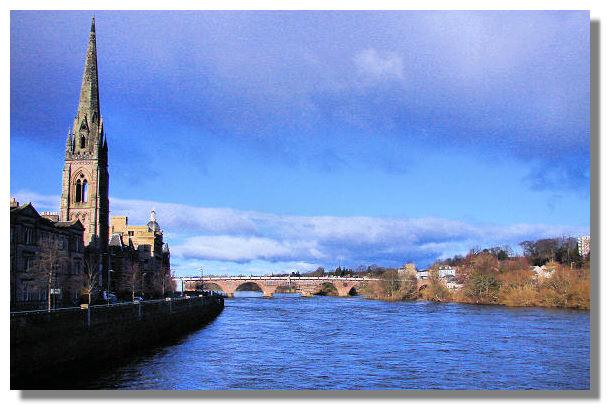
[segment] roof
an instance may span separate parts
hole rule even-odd
[[[28,211],[34,212],[36,216],[40,217],[40,215],[30,202],[27,203],[16,207],[11,207],[10,210],[11,214],[15,213],[16,214],[24,213]]]
[[[155,221],[149,221],[147,225],[148,229],[154,232],[158,232],[160,231],[160,227],[158,223]]]
[[[123,238],[122,240],[122,235],[118,233],[113,233],[110,238],[109,243],[108,245],[111,246],[124,247]]]
[[[81,223],[78,219],[71,221],[62,221],[54,222],[47,219],[48,220],[53,223],[55,227],[60,228],[74,228],[76,229],[85,230],[84,226]]]

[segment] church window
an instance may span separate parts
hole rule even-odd
[[[82,188],[81,181],[79,178],[76,183],[75,196],[75,202],[79,203],[80,202],[82,201]]]
[[[86,179],[83,180],[82,190],[82,194],[81,201],[85,203],[88,201],[88,184]]]
[[[85,148],[86,140],[84,136],[85,135],[81,135],[80,140],[80,148]]]

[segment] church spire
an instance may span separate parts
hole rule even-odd
[[[79,101],[78,112],[81,115],[89,116],[90,120],[96,120],[100,115],[99,103],[98,82],[97,54],[96,47],[95,20],[92,17],[91,30],[89,36],[89,41],[86,56]]]

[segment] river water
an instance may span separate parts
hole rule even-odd
[[[78,387],[108,389],[180,389],[187,390],[239,389],[588,389],[590,385],[590,335],[589,312],[566,310],[410,302],[389,303],[354,297],[348,298],[326,297],[301,298],[291,294],[277,294],[271,299],[256,298],[247,293],[240,297],[227,300],[225,310],[214,322],[171,345],[167,345],[106,372]]]

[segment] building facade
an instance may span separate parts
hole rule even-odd
[[[67,221],[58,221],[58,214],[46,212],[41,216],[30,203],[20,206],[16,199],[11,199],[10,208],[10,247],[11,309],[43,308],[50,299],[54,306],[65,305],[74,305],[78,302],[81,288],[85,248],[83,242],[84,228],[79,220]]]
[[[149,222],[144,225],[128,225],[128,216],[111,216],[109,249],[114,277],[113,289],[126,292],[128,285],[131,289],[134,284],[140,287],[138,291],[148,296],[155,296],[158,290],[157,285],[168,284],[171,278],[170,267],[170,252],[168,246],[164,241],[162,229],[156,220],[155,209],[151,209]],[[134,272],[138,273],[139,280],[135,281]]]
[[[585,235],[587,236],[583,236],[579,237],[577,242],[578,246],[579,255],[583,257],[587,257],[590,253],[590,244],[591,240],[589,235]]]

